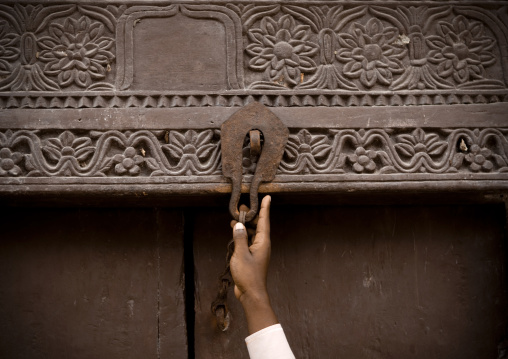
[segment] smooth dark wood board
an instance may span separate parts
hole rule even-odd
[[[183,236],[182,217],[180,211],[158,211],[151,209],[25,209],[3,208],[0,217],[0,273],[0,358],[183,358],[187,356],[186,330],[184,318],[183,289],[180,282],[183,254]]]
[[[498,356],[498,344],[503,340],[508,319],[507,311],[506,250],[504,235],[504,207],[498,205],[332,207],[278,207],[275,200],[272,216],[272,258],[269,276],[269,288],[273,304],[297,358],[493,358]],[[223,268],[227,242],[231,236],[228,213],[204,211],[197,213],[195,235],[196,290],[198,294],[196,306],[196,358],[249,358],[243,340],[248,335],[242,310],[231,291],[229,297],[232,319],[231,328],[225,334],[216,329],[209,305],[217,293],[217,278]]]

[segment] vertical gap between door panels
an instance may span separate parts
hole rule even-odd
[[[187,341],[188,359],[195,359],[195,276],[194,253],[194,247],[193,249],[195,215],[192,210],[186,210],[183,217],[184,225],[184,232],[183,236],[184,246],[184,285],[185,307],[185,317],[187,333]]]

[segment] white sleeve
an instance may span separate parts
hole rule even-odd
[[[292,352],[288,343],[286,337],[280,324],[275,324],[252,334],[245,339],[249,353],[250,359],[296,359]]]

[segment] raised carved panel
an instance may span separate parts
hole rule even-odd
[[[115,58],[114,39],[116,20],[111,12],[99,6],[70,4],[49,6],[16,4],[12,6],[0,5],[0,25],[2,37],[2,50],[0,56],[1,76],[0,91],[37,91],[71,89],[95,89],[112,88],[110,84],[113,78],[112,67]]]
[[[182,4],[160,5],[153,3],[98,6],[78,3],[58,5],[26,4],[0,5],[0,91],[4,91],[0,105],[5,108],[26,107],[80,108],[85,107],[133,107],[227,106],[244,105],[251,96],[264,97],[268,106],[317,106],[412,105],[497,102],[506,100],[508,79],[506,9],[501,2],[481,7],[482,3],[452,4],[436,1],[422,5],[411,2],[362,2],[340,1],[331,3],[302,2],[279,4],[253,3]],[[52,91],[63,92],[47,105]],[[236,90],[232,97],[228,90]]]

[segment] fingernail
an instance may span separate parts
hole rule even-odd
[[[237,231],[242,231],[246,228],[244,226],[241,222],[237,222],[234,227],[234,230]]]

